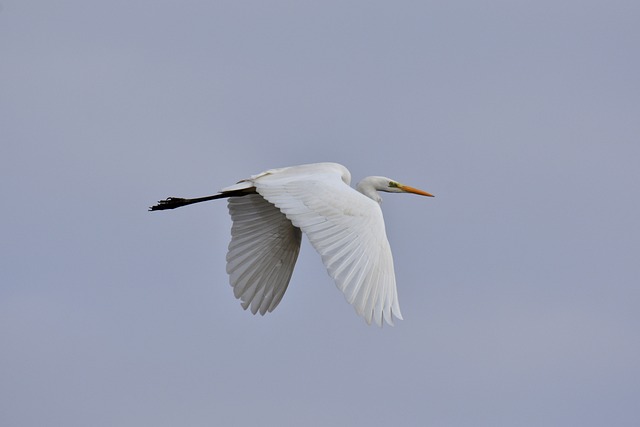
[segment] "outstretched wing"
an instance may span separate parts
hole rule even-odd
[[[259,311],[261,315],[272,311],[280,302],[287,288],[296,262],[300,247],[301,233],[281,211],[258,194],[251,194],[241,197],[229,197],[228,207],[233,223],[231,232],[232,236],[227,255],[227,270],[235,296],[242,301],[242,306],[245,310],[250,306],[253,314]]]
[[[402,320],[399,308],[391,250],[386,235],[383,217],[379,204],[351,188],[344,180],[344,171],[335,165],[325,164],[289,168],[256,177],[252,180],[257,192],[274,205],[297,227],[305,233],[314,247],[321,256],[329,274],[359,315],[369,323],[373,320],[381,327],[383,320],[392,325],[394,316]]]

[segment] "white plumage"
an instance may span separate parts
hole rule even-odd
[[[196,199],[170,198],[160,202],[152,210],[168,209],[202,201],[225,197],[229,198],[228,207],[233,222],[227,260],[227,271],[236,297],[241,300],[243,309],[251,308],[252,313],[264,314],[273,310],[281,300],[289,283],[299,251],[302,231],[319,254],[330,275],[347,300],[369,324],[374,321],[381,327],[383,320],[392,326],[394,317],[402,319],[398,300],[392,256],[386,233],[377,191],[396,192],[408,192],[428,196],[432,195],[384,177],[369,177],[359,182],[357,191],[350,187],[350,173],[344,166],[334,163],[319,163],[268,170],[224,189],[217,195]]]

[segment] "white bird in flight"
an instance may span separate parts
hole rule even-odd
[[[359,315],[370,325],[373,319],[381,327],[383,320],[393,326],[393,317],[402,319],[398,301],[392,254],[386,235],[378,191],[394,193],[411,193],[432,197],[430,193],[407,186],[385,177],[375,176],[364,178],[354,190],[350,185],[351,175],[345,167],[336,163],[317,163],[268,170],[225,188],[215,195],[192,199],[170,197],[151,207],[151,211],[171,209],[190,204],[228,197],[228,208],[233,222],[227,256],[227,270],[235,297],[241,300],[243,308],[262,315],[275,309],[286,291],[299,253],[302,231],[306,234],[311,244],[320,255],[329,274]]]

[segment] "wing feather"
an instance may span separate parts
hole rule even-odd
[[[305,233],[316,250],[320,254],[329,274],[359,315],[370,324],[374,320],[380,327],[384,321],[393,326],[393,317],[402,319],[398,301],[392,255],[386,235],[382,213],[378,203],[358,192],[346,184],[344,172],[338,168],[326,168],[315,173],[305,172],[302,178],[295,168],[288,168],[282,173],[263,174],[252,180],[257,192],[282,212],[291,223]]]
[[[227,272],[236,297],[241,300],[243,309],[251,308],[252,314],[271,312],[280,302],[288,286],[296,262],[300,247],[301,233],[281,211],[258,194],[250,194],[245,196],[229,198],[228,207],[233,223],[231,233],[232,237],[227,254]]]

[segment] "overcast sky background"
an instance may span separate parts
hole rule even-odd
[[[640,1],[138,1],[5,1],[0,7],[0,267],[0,423],[4,426],[339,426],[370,425],[501,426],[638,426],[640,415]],[[384,194],[383,208],[394,256],[403,320],[394,327],[367,326],[332,283],[317,255],[305,240],[288,292],[275,312],[260,318],[242,310],[228,283],[224,262],[231,226],[224,201],[151,214],[146,207],[167,196],[203,196],[267,168],[323,161],[337,161],[350,168],[355,183],[366,175],[385,175],[435,194],[436,199]]]

